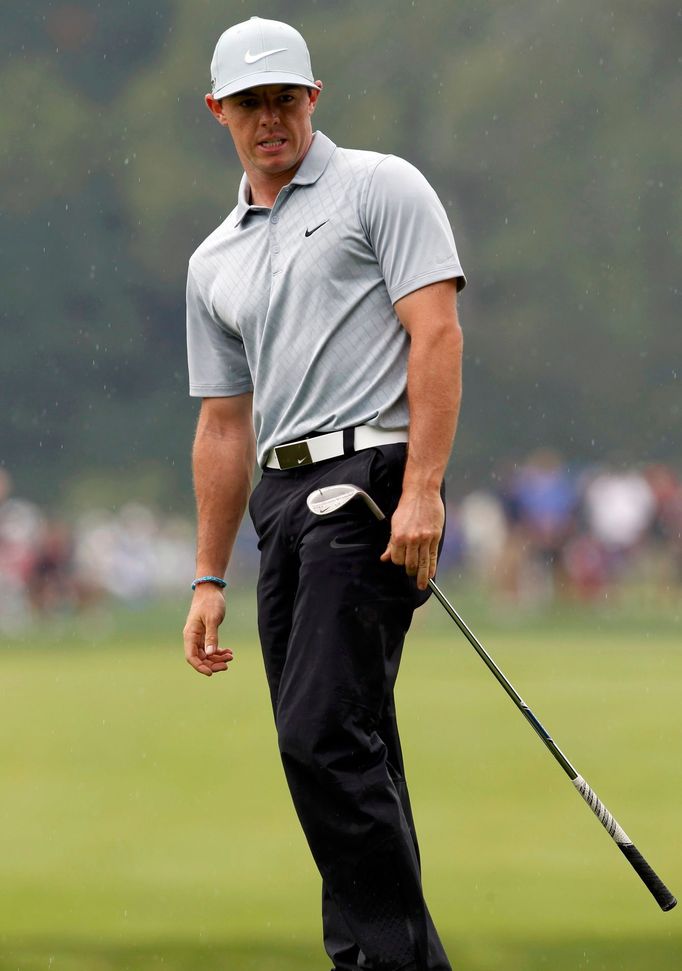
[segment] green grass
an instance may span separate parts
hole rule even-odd
[[[183,607],[60,620],[25,632],[0,649],[0,780],[0,971],[147,971],[328,971],[319,932],[319,882],[284,786],[249,599],[237,599],[223,637],[238,655],[229,674],[205,681],[185,666],[179,643]],[[672,971],[682,964],[682,933],[677,910],[665,916],[472,649],[434,604],[415,623],[401,671],[399,701],[406,760],[421,841],[427,897],[455,967],[472,971],[645,971]],[[648,612],[555,613],[513,622],[490,616],[472,599],[464,614],[515,686],[672,889],[682,892],[682,850],[677,836],[682,790],[678,761],[682,664],[677,621]]]

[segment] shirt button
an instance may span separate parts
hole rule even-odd
[[[276,254],[278,254],[280,251],[280,246],[278,245],[274,245],[272,248],[272,252]]]
[[[271,221],[274,225],[275,224],[278,222],[278,216],[275,215],[271,217]]]

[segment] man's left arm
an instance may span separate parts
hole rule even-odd
[[[409,415],[409,441],[402,495],[391,521],[391,536],[382,560],[405,566],[407,573],[416,576],[419,589],[426,589],[429,578],[435,577],[438,547],[444,524],[444,511],[440,490],[456,431],[462,388],[462,333],[458,322],[456,306],[456,281],[452,279],[430,284],[405,296],[396,302],[395,311],[410,337],[407,380]]]

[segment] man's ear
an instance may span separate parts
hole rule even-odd
[[[316,84],[319,88],[309,88],[309,113],[311,116],[314,111],[320,94],[323,87],[323,82],[319,80],[316,80]]]
[[[222,101],[216,99],[210,94],[205,94],[205,102],[208,108],[220,125],[228,128],[228,123],[223,111]]]

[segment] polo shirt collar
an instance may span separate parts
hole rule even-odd
[[[295,185],[307,185],[314,184],[321,176],[325,170],[330,159],[336,148],[335,143],[321,132],[317,131],[314,135],[310,146],[290,184]],[[265,207],[253,206],[250,202],[250,189],[246,173],[244,173],[240,183],[235,218],[235,227],[240,224],[247,212],[261,210]]]
[[[335,144],[326,136],[318,130],[314,135],[309,149],[291,182],[292,185],[307,185],[315,183],[323,174],[332,155],[336,148]]]

